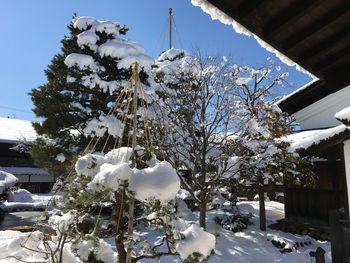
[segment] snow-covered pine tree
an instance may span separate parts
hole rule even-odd
[[[120,132],[120,128],[114,118],[108,114],[114,106],[122,88],[127,82],[131,75],[131,61],[138,61],[141,69],[140,76],[141,81],[147,85],[147,72],[153,62],[145,53],[144,49],[135,43],[121,37],[129,30],[126,26],[119,23],[114,23],[107,21],[100,21],[87,17],[74,17],[68,28],[70,34],[63,38],[61,52],[54,57],[45,72],[47,79],[46,83],[31,91],[31,95],[34,106],[34,113],[44,120],[40,123],[34,123],[35,129],[40,136],[35,142],[31,150],[31,155],[37,165],[49,168],[50,173],[56,176],[64,175],[73,164],[72,157],[81,151],[88,143],[92,136],[101,137],[94,149],[101,150],[107,138],[118,136]],[[109,141],[106,146],[107,151],[114,146]]]
[[[73,104],[86,119],[75,126],[62,129],[68,132],[68,139],[76,131],[87,137],[95,137],[87,150],[82,151],[82,145],[76,145],[72,153],[79,150],[80,156],[75,164],[75,170],[65,183],[63,199],[57,204],[61,211],[50,218],[49,225],[56,234],[50,241],[43,240],[44,248],[52,253],[43,250],[43,254],[51,256],[53,262],[64,262],[64,257],[71,256],[70,262],[112,262],[116,256],[121,263],[129,262],[133,263],[145,258],[155,258],[165,255],[179,255],[184,260],[194,255],[197,263],[209,256],[215,245],[215,237],[196,226],[192,226],[187,222],[177,217],[175,198],[180,186],[180,181],[174,168],[167,162],[158,160],[151,153],[152,146],[146,144],[142,136],[149,140],[147,133],[147,103],[158,98],[148,84],[153,81],[150,72],[152,60],[145,55],[142,48],[129,40],[120,39],[116,30],[121,26],[113,23],[98,21],[92,18],[81,17],[73,19],[72,26],[74,30],[79,30],[75,40],[78,45],[82,49],[81,53],[67,53],[63,59],[69,85],[74,85],[75,89],[70,90],[70,98],[74,95],[74,91],[93,91],[84,105],[79,102],[69,102],[66,106]],[[113,252],[109,246],[101,240],[103,229],[99,214],[93,211],[107,202],[111,204],[115,212],[108,218],[113,225],[109,230],[114,234],[117,253]],[[107,66],[127,73],[116,80],[101,79]],[[58,137],[41,139],[51,146],[70,147],[70,144],[64,145]],[[159,237],[154,241],[154,235],[150,238],[138,236],[136,232],[145,230],[150,231],[158,230]],[[94,96],[95,92],[108,100],[100,104],[108,109],[88,106],[102,98]],[[96,39],[101,40],[98,33],[107,34],[106,42],[96,42]],[[138,201],[136,212],[133,208],[133,199]],[[108,56],[108,63],[103,66],[101,61]],[[143,125],[142,129],[135,130],[136,123]],[[65,158],[60,154],[55,157],[59,161]],[[108,144],[110,137],[114,137],[110,146]],[[131,76],[126,78],[131,66]],[[150,76],[145,83],[146,72]],[[88,47],[88,54],[82,53]],[[109,252],[104,255],[100,250]],[[127,224],[126,215],[130,219]],[[202,240],[207,240],[204,246]],[[128,249],[124,246],[128,243]],[[189,236],[188,240],[183,238]]]

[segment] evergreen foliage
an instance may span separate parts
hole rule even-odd
[[[79,44],[79,37],[90,30],[95,25],[87,23],[82,26],[73,26],[78,17],[74,17],[68,28],[70,35],[63,37],[61,52],[55,55],[45,72],[48,82],[30,91],[36,116],[43,119],[42,123],[37,122],[33,124],[36,131],[41,137],[34,143],[31,152],[32,157],[37,165],[49,168],[49,172],[56,176],[66,174],[74,162],[73,156],[81,152],[88,144],[92,136],[97,136],[84,130],[91,121],[98,120],[102,116],[107,116],[119,95],[121,90],[131,75],[131,68],[121,67],[118,64],[122,58],[109,55],[102,55],[97,49],[112,40],[118,39],[118,35],[124,35],[129,30],[126,26],[119,24],[114,24],[115,29],[113,33],[109,32],[107,25],[104,30],[94,30],[97,40],[95,46],[89,43]],[[82,67],[78,64],[71,66],[67,66],[66,59],[71,54],[78,54],[92,56],[95,67],[88,66]],[[95,147],[96,152],[101,150],[109,134],[105,132]],[[63,163],[56,160],[56,156],[62,152],[66,158]],[[142,82],[147,83],[147,74],[142,70],[140,77]],[[113,142],[108,142],[106,150],[110,150],[113,146]]]

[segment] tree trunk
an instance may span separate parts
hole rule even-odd
[[[202,227],[205,231],[206,227],[206,203],[205,199],[201,201],[200,206],[200,227]]]
[[[115,241],[116,247],[118,254],[118,262],[121,263],[126,263],[126,253],[123,240],[124,229],[123,224],[123,220],[124,202],[125,192],[115,192],[116,208],[116,216],[115,220],[116,234]]]
[[[259,210],[260,228],[261,230],[266,231],[266,220],[265,205],[265,201],[264,188],[263,183],[262,185],[259,181]]]

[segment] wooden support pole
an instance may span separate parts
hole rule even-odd
[[[135,167],[137,163],[135,151],[136,147],[136,143],[137,121],[137,91],[138,93],[137,87],[139,82],[138,71],[138,65],[139,64],[135,63],[132,66],[132,81],[131,81],[133,88],[133,122],[132,145],[132,149],[133,153],[132,166]],[[126,263],[131,263],[131,257],[133,246],[133,232],[134,210],[134,199],[131,195],[129,198],[129,205],[128,228],[128,233],[129,241],[127,251]]]

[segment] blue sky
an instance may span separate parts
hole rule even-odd
[[[60,41],[68,32],[67,27],[74,12],[82,16],[91,16],[97,19],[116,21],[126,24],[130,29],[127,36],[140,44],[147,50],[148,54],[154,57],[163,49],[167,48],[166,41],[163,31],[166,23],[168,8],[172,7],[179,37],[175,38],[176,47],[191,50],[199,48],[203,54],[231,56],[235,63],[260,66],[266,62],[267,56],[279,61],[273,54],[265,51],[253,38],[237,34],[231,27],[213,20],[199,8],[191,5],[191,0],[101,0],[97,1],[87,0],[3,0],[0,4],[1,39],[0,44],[0,117],[14,117],[19,119],[36,120],[35,115],[30,111],[33,107],[28,92],[46,82],[44,71],[54,55],[60,51]],[[286,89],[286,94],[310,81],[310,77],[289,67],[290,76],[288,82],[295,84],[290,88]]]

